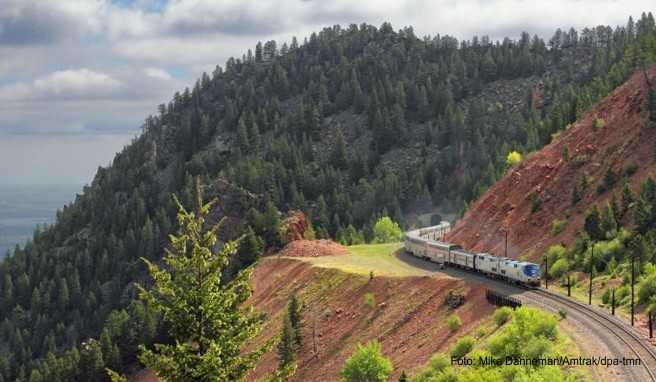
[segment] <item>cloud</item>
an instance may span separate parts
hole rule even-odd
[[[16,102],[32,100],[40,101],[55,100],[72,100],[106,98],[114,94],[121,89],[122,85],[119,81],[104,73],[97,72],[84,68],[82,69],[58,71],[52,73],[44,77],[35,79],[31,84],[26,84],[21,82],[0,87],[0,100],[7,102]]]
[[[172,76],[166,71],[162,69],[153,67],[149,67],[149,68],[144,69],[144,73],[148,76],[154,78],[163,80],[167,81],[172,80]]]
[[[89,0],[45,1],[15,0],[3,0],[0,10],[0,44],[13,45],[46,44],[70,37],[74,37],[82,33],[96,33],[100,31],[101,23],[101,16],[104,5],[101,1]]]

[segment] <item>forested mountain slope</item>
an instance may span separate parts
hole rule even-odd
[[[109,168],[100,168],[91,184],[57,216],[56,224],[35,234],[33,241],[0,263],[0,381],[103,380],[105,365],[118,370],[133,362],[137,344],[149,344],[158,332],[159,320],[135,299],[134,281],[144,282],[145,268],[139,257],[159,259],[167,234],[175,230],[173,192],[188,206],[193,206],[195,178],[202,182],[207,197],[220,196],[216,218],[226,215],[232,218],[227,237],[234,237],[248,226],[271,248],[280,245],[278,210],[301,209],[311,217],[318,235],[352,243],[359,229],[369,238],[374,217],[386,212],[404,224],[411,215],[441,204],[462,206],[502,175],[508,150],[531,151],[549,142],[552,135],[581,115],[588,107],[619,84],[643,61],[644,43],[653,41],[654,19],[650,14],[615,29],[603,26],[581,31],[557,32],[548,43],[524,33],[518,40],[491,41],[485,37],[460,42],[446,35],[418,39],[410,27],[397,32],[388,24],[325,28],[299,44],[295,39],[287,46],[269,42],[199,79],[193,88],[175,94],[171,103],[160,105],[160,114],[146,118],[142,134],[116,156]],[[256,239],[234,259],[237,267],[250,265],[260,252]]]

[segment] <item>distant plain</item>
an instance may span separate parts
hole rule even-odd
[[[82,189],[79,185],[58,186],[17,186],[10,186],[0,185],[0,258],[6,257],[7,252],[14,249],[17,244],[23,245],[32,235],[37,225],[50,224],[54,222],[56,217],[56,211],[62,209],[64,205],[70,203]]]

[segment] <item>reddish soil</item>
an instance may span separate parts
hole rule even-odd
[[[493,307],[486,301],[483,287],[451,278],[418,277],[398,278],[375,277],[372,281],[367,277],[344,273],[337,270],[313,267],[306,263],[291,259],[266,258],[259,263],[253,275],[255,292],[251,299],[256,308],[266,313],[268,320],[258,342],[279,334],[284,311],[292,294],[296,294],[303,303],[303,347],[298,354],[298,369],[291,381],[339,381],[339,373],[345,361],[353,352],[358,344],[377,339],[381,344],[385,355],[391,358],[394,365],[394,374],[392,380],[396,380],[403,370],[414,371],[424,365],[435,352],[447,350],[460,336],[473,328],[493,311]],[[274,349],[266,354],[247,380],[253,381],[273,371],[277,366],[278,360]],[[456,289],[466,296],[466,303],[454,311],[443,304],[447,292]],[[462,320],[463,326],[456,334],[450,334],[446,323],[449,316],[456,312]],[[375,296],[375,305],[371,308],[364,304],[364,296],[370,293]]]
[[[626,165],[637,164],[637,170],[629,180],[632,191],[637,191],[640,183],[654,173],[656,138],[656,129],[646,127],[648,116],[647,104],[648,86],[641,70],[603,100],[549,145],[527,157],[474,203],[448,236],[447,240],[458,243],[467,248],[494,253],[501,256],[504,252],[504,232],[508,230],[508,255],[515,258],[522,256],[538,260],[549,246],[559,243],[572,243],[576,234],[582,230],[586,210],[592,205],[606,203],[614,193],[621,199],[622,180],[618,180],[614,188],[599,195],[596,187],[601,183],[608,168],[612,168],[620,176]],[[572,191],[585,175],[594,178],[578,203],[572,207]],[[555,234],[551,233],[552,220],[566,218],[567,222],[562,232]],[[542,203],[540,211],[532,212],[531,194],[538,194]],[[605,126],[594,131],[592,123],[595,116],[604,120]],[[649,78],[656,78],[656,65],[649,69]],[[564,146],[568,148],[570,159],[566,161],[563,157]]]
[[[342,245],[330,240],[295,240],[286,245],[280,253],[281,256],[292,257],[315,257],[337,255],[343,255],[347,253],[347,249]]]

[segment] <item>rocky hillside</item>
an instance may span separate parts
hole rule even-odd
[[[551,244],[571,243],[578,232],[582,230],[586,211],[594,204],[602,205],[614,196],[620,205],[624,180],[634,192],[647,177],[656,173],[656,130],[649,127],[648,93],[647,75],[653,84],[656,74],[656,66],[652,66],[647,72],[638,71],[626,82],[602,100],[580,119],[554,138],[552,143],[525,158],[521,163],[508,170],[507,174],[475,202],[447,238],[468,248],[504,255],[504,232],[508,232],[508,254],[515,258],[523,256],[538,259]]]

